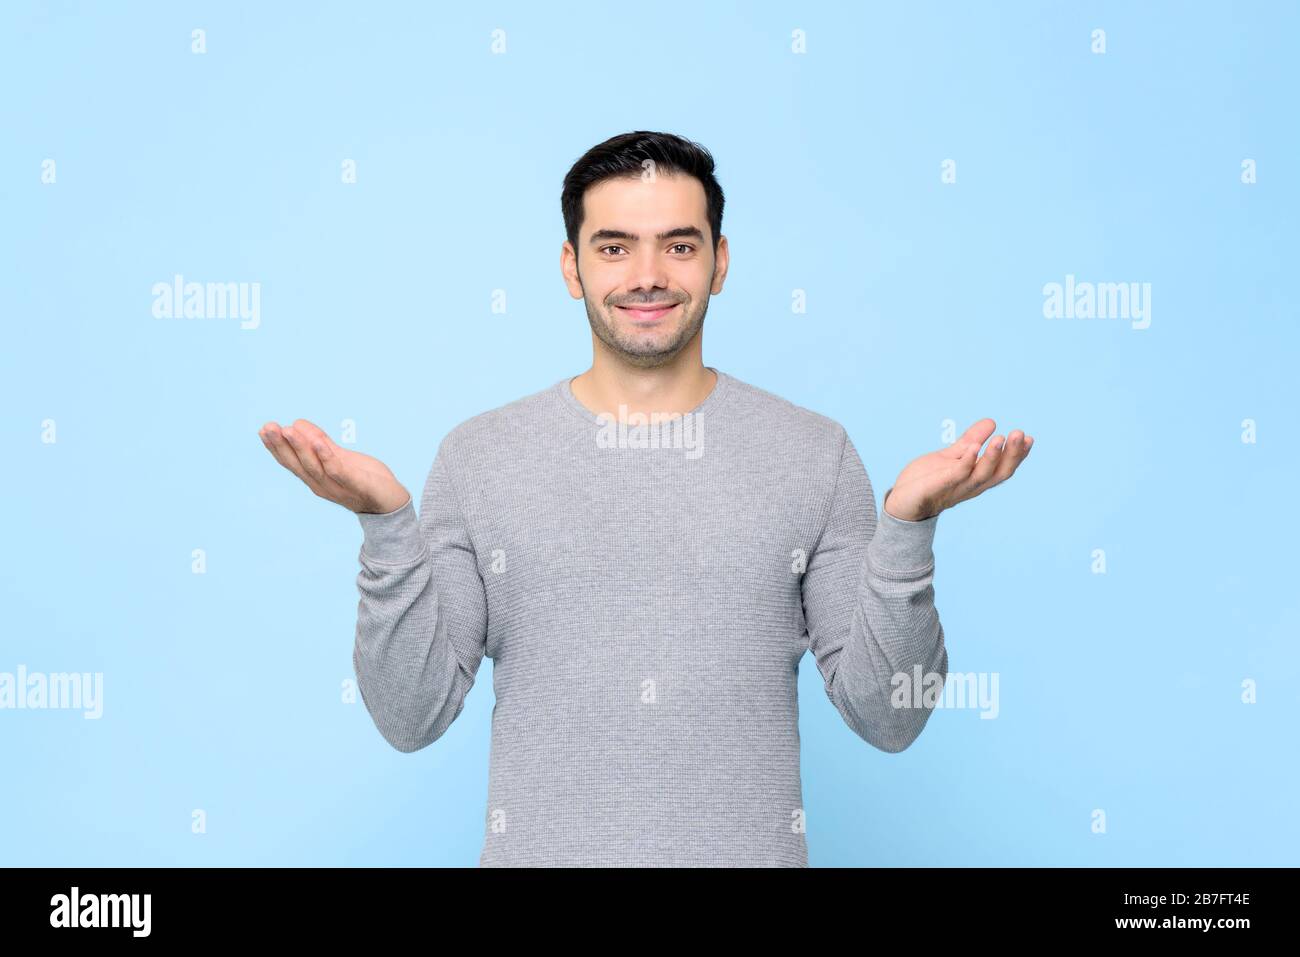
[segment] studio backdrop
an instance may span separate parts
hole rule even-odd
[[[1296,272],[1300,135],[1293,4],[698,3],[693,5],[70,3],[17,2],[0,9],[0,254],[4,317],[0,407],[6,534],[0,589],[0,865],[476,865],[484,837],[493,695],[490,659],[446,735],[414,754],[391,748],[367,714],[353,670],[361,528],[352,513],[311,495],[257,440],[263,422],[310,418],[341,444],[381,458],[418,497],[441,439],[461,421],[582,372],[591,363],[590,325],[560,277],[562,175],[588,147],[624,130],[671,130],[710,149],[725,193],[731,272],[704,325],[705,363],[843,423],[881,497],[902,466],[986,416],[1035,435],[1034,453],[1014,480],[938,518],[934,590],[950,660],[945,694],[921,738],[899,754],[871,748],[836,713],[810,655],[798,671],[806,832],[811,865],[1283,865],[1297,862],[1295,730],[1298,701]],[[648,598],[627,588],[629,615]]]

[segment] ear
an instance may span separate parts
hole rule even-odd
[[[582,285],[578,277],[577,262],[577,254],[569,240],[564,240],[561,251],[561,265],[562,277],[571,296],[575,299],[583,299]]]
[[[714,295],[721,293],[724,285],[729,265],[729,247],[727,238],[725,234],[720,237],[717,250],[715,254],[715,267],[710,292]]]

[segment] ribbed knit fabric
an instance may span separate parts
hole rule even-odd
[[[947,654],[932,587],[935,517],[911,523],[877,511],[869,478],[843,426],[714,369],[718,380],[705,401],[680,422],[683,444],[612,441],[609,425],[577,401],[568,380],[465,421],[443,439],[423,490],[418,517],[412,501],[391,513],[358,515],[363,531],[354,663],[362,698],[380,733],[398,751],[416,751],[436,741],[459,714],[485,655],[492,658],[495,697],[482,866],[808,866],[800,772],[797,675],[801,658],[811,650],[832,704],[857,736],[882,751],[902,751],[922,732],[932,708],[891,705],[892,676],[947,673]]]

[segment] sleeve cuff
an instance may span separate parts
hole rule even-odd
[[[876,568],[886,573],[901,574],[914,574],[928,571],[934,563],[933,542],[939,514],[919,521],[909,521],[897,518],[881,507],[876,530],[868,549],[872,564]]]
[[[426,547],[419,525],[412,496],[404,505],[389,513],[356,513],[364,534],[362,552],[365,557],[386,564],[408,563],[420,558]]]

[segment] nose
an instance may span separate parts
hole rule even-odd
[[[668,278],[666,265],[658,250],[651,246],[647,246],[637,252],[632,268],[629,290],[642,295],[636,302],[646,302],[663,300],[669,298],[663,294],[668,288]]]

